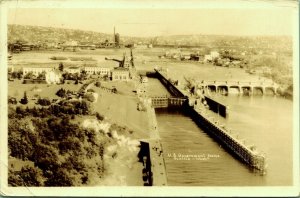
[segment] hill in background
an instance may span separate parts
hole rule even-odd
[[[151,44],[154,46],[164,46],[187,47],[200,47],[219,48],[236,48],[248,50],[255,49],[271,49],[277,52],[287,52],[291,53],[292,49],[292,37],[286,36],[237,36],[215,35],[177,35],[163,36],[143,37],[131,37],[123,35],[119,31],[121,43],[126,44],[140,43]],[[113,34],[107,34],[98,32],[59,28],[23,25],[8,25],[8,42],[11,43],[18,41],[22,41],[36,44],[39,43],[63,43],[69,41],[77,41],[83,43],[91,43],[95,44],[107,41],[113,41]]]

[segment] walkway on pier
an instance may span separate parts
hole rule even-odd
[[[150,139],[148,140],[150,149],[150,155],[151,163],[152,167],[151,168],[153,175],[153,186],[167,186],[167,177],[165,163],[164,161],[162,143],[161,145],[157,122],[154,108],[151,107],[151,104],[148,99],[145,105],[146,105],[149,123],[150,135]]]

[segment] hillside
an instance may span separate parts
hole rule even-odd
[[[188,47],[198,47],[221,48],[232,48],[248,50],[267,49],[272,49],[272,51],[291,53],[292,49],[292,37],[284,36],[237,36],[215,35],[175,35],[165,36],[141,37],[128,37],[119,32],[121,43],[125,44],[140,43],[152,43],[154,46],[159,45],[166,45]],[[102,42],[106,40],[113,41],[113,35],[98,32],[59,28],[21,25],[8,25],[8,42],[15,42],[18,40],[25,41],[31,43],[62,43],[68,41],[73,41],[94,43],[94,44]]]

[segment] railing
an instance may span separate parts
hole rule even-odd
[[[252,86],[267,86],[276,87],[277,85],[276,83],[272,82],[253,81],[218,81],[208,80],[205,80],[198,82],[198,84],[206,86],[209,85],[213,85],[218,86],[222,85],[233,86],[241,86],[245,85]]]

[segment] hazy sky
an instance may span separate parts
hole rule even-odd
[[[290,9],[285,8],[275,9],[201,9],[198,8],[194,9],[151,9],[147,8],[141,9],[136,9],[132,8],[126,9],[98,8],[94,9],[84,8],[86,9],[70,8],[55,8],[51,9],[45,8],[21,8],[17,9],[9,9],[8,16],[8,23],[11,24],[37,25],[79,29],[95,31],[106,33],[112,33],[115,25],[117,30],[121,35],[136,36],[156,36],[167,35],[190,34],[209,34],[242,35],[292,35],[293,29],[292,13]]]

